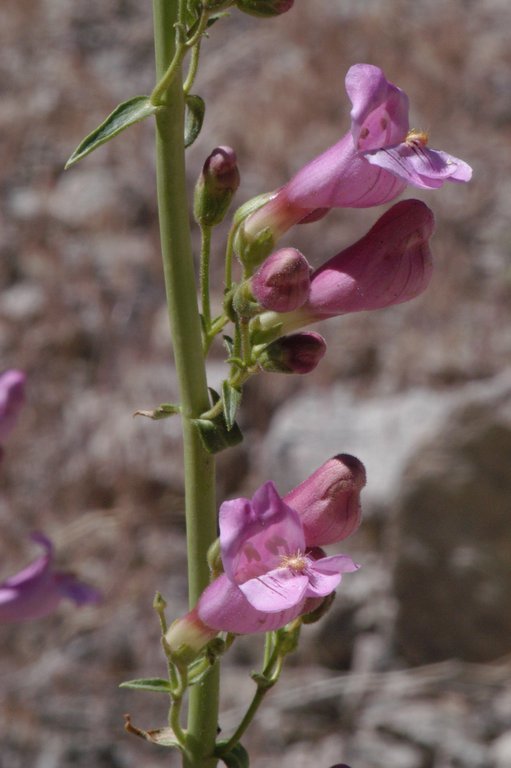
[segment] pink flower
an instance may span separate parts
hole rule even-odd
[[[432,272],[432,259],[428,241],[434,229],[434,218],[430,209],[419,200],[404,200],[392,206],[359,241],[340,252],[312,274],[308,301],[297,310],[289,313],[263,313],[252,322],[254,340],[258,341],[258,333],[279,325],[280,333],[285,334],[316,321],[343,314],[367,310],[374,310],[411,300],[425,290],[429,283]]]
[[[297,512],[303,526],[307,547],[322,546],[340,541],[351,535],[359,526],[361,517],[360,494],[366,483],[366,474],[364,466],[358,459],[348,454],[340,454],[328,460],[303,482],[283,497],[283,501]]]
[[[81,582],[71,573],[53,570],[53,548],[51,543],[43,534],[35,533],[31,538],[43,547],[45,554],[35,560],[18,573],[0,584],[0,623],[5,623],[37,619],[52,614],[63,598],[69,598],[79,605],[98,602],[99,594],[95,589]]]
[[[251,244],[270,232],[274,243],[290,226],[303,220],[310,221],[321,217],[332,207],[364,208],[389,202],[401,194],[408,184],[416,187],[434,189],[442,186],[445,181],[468,182],[473,171],[465,162],[446,153],[428,148],[428,135],[421,131],[409,130],[408,97],[404,92],[386,79],[381,69],[370,64],[356,64],[349,69],[345,82],[347,93],[352,103],[351,118],[351,130],[342,139],[306,165],[264,205],[246,219],[243,229],[240,251],[250,249]]]
[[[4,441],[13,428],[17,420],[20,411],[25,401],[25,374],[18,370],[12,369],[0,374],[0,443]]]
[[[273,630],[283,626],[306,611],[312,599],[322,598],[333,592],[340,582],[343,573],[354,571],[359,567],[348,557],[343,555],[326,556],[320,551],[307,550],[303,526],[298,514],[282,500],[272,482],[266,482],[254,495],[252,500],[242,498],[224,502],[220,509],[220,545],[225,572],[209,585],[198,600],[197,613],[202,622],[213,629],[243,634]]]

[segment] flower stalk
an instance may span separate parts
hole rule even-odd
[[[189,604],[192,608],[209,581],[207,550],[216,537],[215,458],[205,450],[193,420],[210,407],[202,345],[201,327],[189,229],[184,156],[184,99],[181,70],[178,66],[175,76],[157,93],[161,107],[156,116],[156,142],[157,186],[162,254],[169,319],[181,399],[185,478],[185,497],[188,551]],[[212,757],[216,736],[218,713],[218,669],[214,666],[201,685],[190,689],[186,745],[183,760],[185,768],[215,768],[217,760]],[[177,45],[175,27],[178,22],[179,4],[174,0],[153,0],[156,72],[160,84],[175,57]]]

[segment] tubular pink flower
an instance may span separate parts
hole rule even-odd
[[[284,502],[294,509],[298,514],[302,523],[307,547],[322,546],[340,541],[351,535],[359,526],[361,517],[360,494],[366,483],[366,474],[364,466],[358,459],[348,454],[339,454],[326,462],[298,486],[283,497]]]
[[[429,244],[429,240],[434,228],[433,212],[422,202],[417,200],[404,200],[392,206],[359,241],[342,251],[313,273],[308,301],[295,312],[282,314],[264,313],[255,319],[253,327],[256,339],[258,330],[264,330],[280,324],[280,332],[284,334],[318,320],[353,312],[379,309],[413,299],[426,289],[432,275],[432,259]]]
[[[323,557],[307,551],[303,526],[296,511],[283,502],[272,482],[266,482],[254,495],[252,500],[242,498],[224,502],[220,509],[220,543],[225,573],[213,581],[202,594],[197,607],[199,618],[208,626],[214,629],[244,634],[277,629],[300,615],[310,598],[324,597],[334,591],[345,572],[355,571],[357,567],[350,558],[342,555]]]
[[[304,220],[311,221],[324,215],[325,211],[333,207],[363,208],[387,203],[396,198],[408,184],[421,188],[438,188],[446,181],[463,182],[470,181],[472,170],[465,162],[446,153],[430,149],[427,145],[428,137],[424,132],[409,130],[408,97],[403,91],[388,81],[380,68],[367,64],[356,64],[349,69],[345,79],[346,91],[352,103],[351,118],[351,130],[338,142],[307,164],[264,205],[247,219],[244,226],[244,240],[249,243],[259,237],[262,231],[271,231],[274,243],[292,225]]]
[[[41,618],[53,613],[63,598],[69,598],[79,605],[98,602],[100,598],[99,593],[91,587],[79,581],[72,573],[53,570],[53,545],[43,534],[35,533],[31,538],[43,547],[45,554],[35,560],[18,573],[0,584],[0,623],[16,622]]]

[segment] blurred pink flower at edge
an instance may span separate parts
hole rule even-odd
[[[0,623],[11,623],[42,618],[54,612],[62,599],[67,598],[79,606],[100,601],[100,594],[96,589],[82,582],[71,572],[56,570],[53,565],[53,545],[47,537],[40,533],[33,533],[31,538],[45,550],[44,554],[32,562],[18,573],[10,577],[0,584]]]

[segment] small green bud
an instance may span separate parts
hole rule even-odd
[[[241,263],[251,275],[255,270],[271,253],[274,248],[275,241],[274,236],[270,228],[266,227],[260,230],[255,236],[247,234],[243,225],[237,231],[234,243],[234,248]]]
[[[229,147],[218,147],[207,157],[195,188],[194,203],[194,216],[199,225],[212,227],[220,223],[226,215],[234,194],[239,187],[240,179],[236,155],[233,149]]]
[[[240,10],[248,14],[259,17],[273,17],[284,13],[291,9],[294,3],[294,0],[237,0],[236,4],[239,9]]]

